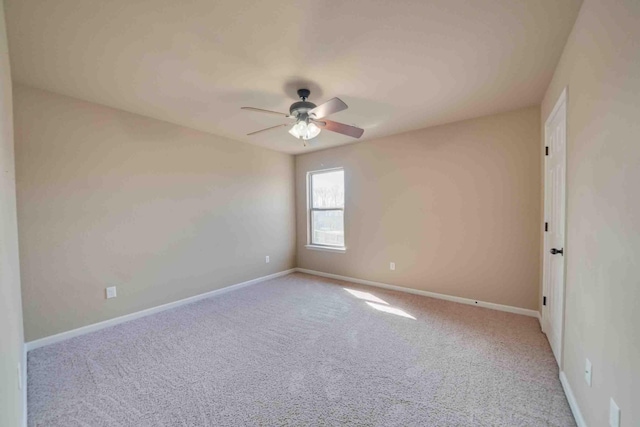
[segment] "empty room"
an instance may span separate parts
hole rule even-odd
[[[0,0],[0,427],[287,426],[453,426],[640,427],[640,0],[462,0],[336,1]]]

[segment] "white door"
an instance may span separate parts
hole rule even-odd
[[[545,124],[545,199],[544,203],[545,221],[544,227],[543,290],[542,322],[543,330],[546,334],[557,362],[561,365],[564,315],[564,282],[565,260],[564,248],[565,242],[565,182],[566,160],[566,89],[565,89]]]

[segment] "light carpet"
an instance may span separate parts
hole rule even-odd
[[[575,426],[558,378],[558,367],[536,319],[528,317],[296,273],[28,352],[28,421],[30,426],[304,426]]]

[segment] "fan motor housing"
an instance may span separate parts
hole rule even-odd
[[[299,101],[294,103],[293,103],[290,108],[290,114],[293,116],[297,117],[303,114],[305,114],[309,111],[317,107],[314,103],[313,103],[305,101]]]

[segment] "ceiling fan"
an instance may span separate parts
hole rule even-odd
[[[360,138],[365,131],[360,128],[324,119],[329,115],[349,108],[343,101],[336,97],[318,106],[313,103],[307,101],[310,94],[309,89],[299,89],[297,93],[301,100],[292,104],[288,114],[250,107],[241,107],[241,109],[275,115],[296,121],[288,132],[298,139],[305,141],[315,138],[324,129],[356,138]],[[290,126],[290,122],[281,124],[246,134],[249,136],[282,127]]]

